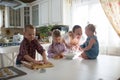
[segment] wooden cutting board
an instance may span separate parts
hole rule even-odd
[[[31,62],[22,61],[22,64],[26,67],[30,69],[35,69],[48,68],[54,67],[54,65],[50,62],[49,62],[46,64],[34,64]]]

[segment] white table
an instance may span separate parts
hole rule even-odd
[[[63,59],[59,60],[55,60],[51,59],[50,60],[54,65],[54,67],[52,68],[47,68],[45,73],[40,73],[39,70],[32,70],[28,69],[23,66],[21,67],[17,67],[17,68],[26,72],[28,74],[24,76],[23,76],[10,79],[11,80],[117,80],[120,76],[120,57],[113,56],[109,56],[101,55],[95,60],[84,60],[80,58],[79,59],[69,60]]]

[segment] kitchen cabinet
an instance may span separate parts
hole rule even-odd
[[[6,7],[6,10],[5,17],[6,15],[5,22],[6,20],[5,24],[5,28],[6,27],[14,28],[14,27],[18,28],[22,28],[25,26],[23,25],[30,24],[31,24],[35,26],[36,27],[42,26],[45,25],[54,24],[52,25],[56,24],[60,24],[61,26],[61,24],[70,25],[67,23],[71,23],[70,20],[71,20],[70,15],[71,17],[70,12],[70,7],[68,3],[67,4],[67,0],[37,0],[33,2],[28,4],[26,7],[18,9],[19,10],[13,10],[10,8]]]
[[[30,7],[24,7],[24,25],[26,25],[30,24]]]
[[[51,23],[54,24],[58,24],[62,23],[63,11],[62,12],[63,9],[62,4],[62,0],[51,0],[51,11],[50,9],[51,13]]]
[[[43,1],[40,3],[40,25],[44,25],[49,24],[49,1],[47,0]]]
[[[39,5],[39,13],[38,11],[39,16],[38,14],[39,20],[39,26],[53,24],[63,24],[63,14],[64,16],[63,11],[63,6],[64,8],[63,3],[64,0],[43,0],[39,1],[41,0],[36,0],[35,2],[31,3],[32,6],[37,5]],[[33,13],[35,13],[34,11]]]
[[[15,10],[9,7],[6,7],[5,10],[5,19],[6,23],[5,21],[5,27],[8,28],[23,28],[24,26],[25,25],[30,24],[30,7],[28,6],[26,7]]]
[[[34,26],[38,26],[39,24],[39,5],[35,5],[33,6],[32,7],[32,23]]]
[[[5,27],[8,27],[6,28],[10,27],[11,28],[16,27],[20,27],[22,23],[21,20],[22,16],[21,18],[22,13],[21,15],[22,10],[21,12],[22,9],[13,10],[12,8],[8,7],[6,7],[5,10],[5,15],[6,13],[5,18],[6,22],[5,23]]]

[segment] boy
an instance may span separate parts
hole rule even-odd
[[[42,62],[40,61],[35,60],[36,49],[40,54],[41,54],[43,58],[43,62],[46,64],[48,62],[46,58],[46,54],[44,49],[43,48],[35,38],[36,30],[32,25],[26,25],[24,29],[24,37],[23,41],[22,41],[20,46],[19,53],[16,60],[16,64],[21,64],[21,61],[34,62],[32,63],[38,64],[42,64]]]
[[[61,38],[62,40],[61,36],[60,31],[56,29],[54,31],[53,29],[52,36],[53,40],[51,45],[49,46],[48,51],[48,56],[49,58],[60,59],[64,57],[64,54],[66,50],[64,43],[62,43]]]

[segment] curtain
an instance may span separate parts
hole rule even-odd
[[[100,0],[100,2],[105,13],[113,27],[119,36],[120,38],[120,0]]]

